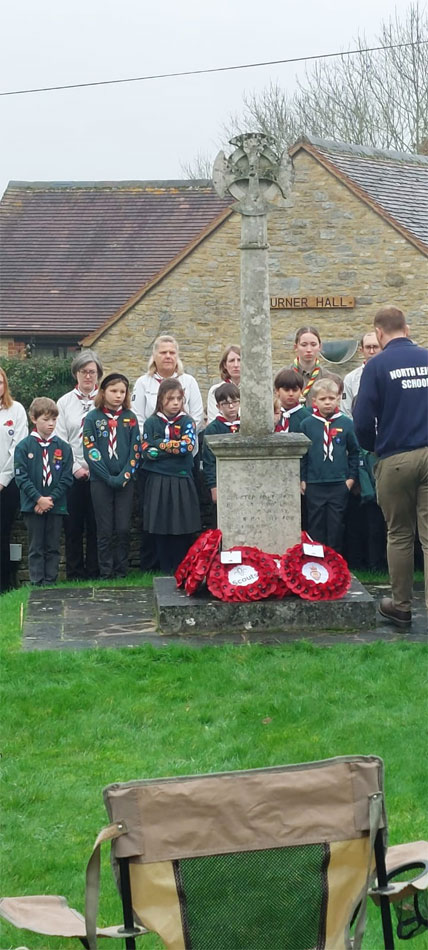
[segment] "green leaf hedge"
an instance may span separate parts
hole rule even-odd
[[[71,361],[65,359],[52,357],[34,357],[23,360],[18,358],[5,358],[0,358],[0,363],[8,378],[10,390],[13,398],[22,403],[27,410],[35,396],[47,396],[56,400],[76,384],[70,372]]]

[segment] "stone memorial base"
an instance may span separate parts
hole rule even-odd
[[[236,639],[237,633],[258,641],[263,641],[264,635],[283,635],[300,633],[302,638],[328,632],[333,633],[369,631],[376,627],[376,605],[374,599],[354,576],[350,589],[342,600],[313,602],[293,596],[280,600],[269,598],[261,601],[241,603],[220,601],[212,597],[205,587],[189,598],[182,589],[177,589],[175,579],[171,577],[154,578],[155,613],[157,628],[161,634],[186,636],[203,635],[213,638],[220,634],[224,640],[230,632],[231,641]]]
[[[302,433],[245,436],[239,433],[232,435],[210,435],[205,437],[216,458],[217,478],[217,509],[218,525],[222,532],[222,549],[245,545],[255,546],[264,552],[278,554],[300,542],[301,529],[300,461],[311,443]]]

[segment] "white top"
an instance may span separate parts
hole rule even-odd
[[[160,383],[154,376],[147,373],[138,378],[134,386],[132,397],[132,408],[137,417],[141,436],[143,435],[145,420],[155,412],[158,391]],[[202,399],[198,384],[193,376],[185,373],[176,377],[182,386],[185,394],[184,409],[186,413],[192,417],[196,425],[197,433],[203,426],[204,412]],[[198,443],[196,443],[193,455],[198,452]]]
[[[94,408],[94,397],[87,396],[80,399],[77,394],[75,389],[58,398],[57,404],[59,412],[55,432],[55,434],[70,444],[73,454],[73,474],[80,468],[90,471],[83,455],[82,439],[79,435],[82,419],[88,412]]]
[[[342,395],[342,399],[340,408],[346,415],[352,419],[354,402],[358,393],[360,384],[361,376],[364,368],[364,364],[349,372],[344,378],[344,387]]]
[[[26,412],[21,403],[13,401],[11,408],[0,408],[0,483],[3,487],[7,487],[14,475],[14,453],[16,445],[28,435],[28,425]]]
[[[207,425],[216,418],[217,412],[217,406],[214,394],[217,389],[226,381],[220,380],[212,385],[209,390],[207,398]]]

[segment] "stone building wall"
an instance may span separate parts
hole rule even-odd
[[[324,340],[357,337],[372,327],[374,313],[383,305],[394,304],[405,311],[414,340],[422,345],[428,345],[428,303],[426,291],[428,276],[428,259],[395,229],[307,153],[301,152],[295,158],[295,183],[291,197],[283,203],[284,209],[273,212],[269,222],[269,239],[271,247],[270,295],[301,295],[337,294],[355,296],[355,309],[293,310],[272,314],[274,324],[277,318],[284,338],[291,344],[296,326],[309,323],[318,327]]]
[[[295,184],[291,198],[279,202],[269,217],[268,228],[270,247],[270,291],[272,296],[347,295],[356,297],[354,309],[297,309],[271,312],[274,371],[291,362],[295,329],[304,324],[315,324],[325,341],[359,337],[372,326],[373,315],[381,305],[394,304],[403,309],[408,317],[413,340],[423,345],[428,344],[427,258],[310,155],[303,151],[295,156]],[[118,367],[133,379],[145,371],[153,340],[160,333],[173,333],[178,338],[186,370],[196,376],[204,396],[218,376],[217,367],[222,350],[229,342],[239,342],[240,281],[239,267],[240,215],[232,215],[118,321],[101,335],[95,345],[107,371]],[[343,375],[359,363],[358,352],[353,360],[340,364],[329,364],[329,368]]]
[[[26,343],[23,341],[16,340],[12,337],[0,336],[0,357],[14,357],[25,358]]]

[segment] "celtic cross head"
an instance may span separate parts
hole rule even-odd
[[[230,144],[235,146],[235,151],[227,158],[222,150],[216,157],[213,168],[213,183],[216,191],[222,198],[228,193],[237,199],[236,210],[243,214],[258,215],[268,213],[270,201],[279,190],[284,197],[289,191],[292,179],[292,166],[286,150],[280,156],[276,149],[275,140],[269,136],[261,133],[243,133],[231,139]]]

